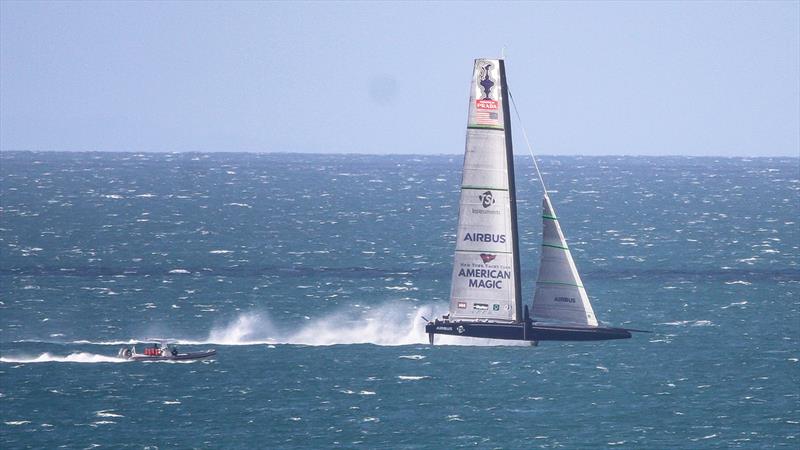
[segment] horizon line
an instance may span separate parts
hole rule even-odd
[[[366,156],[384,156],[388,157],[403,156],[462,156],[464,152],[456,153],[383,153],[351,152],[317,152],[295,151],[263,151],[241,150],[219,150],[215,151],[183,150],[174,151],[162,150],[12,150],[0,149],[0,154],[5,153],[90,153],[139,154],[143,153],[154,154],[249,154],[258,155],[262,154],[287,155],[343,156],[347,155]],[[681,154],[680,153],[655,155],[645,154],[618,153],[588,154],[572,153],[568,154],[536,154],[537,157],[643,157],[661,158],[674,157],[699,158],[740,158],[745,159],[768,158],[785,158],[800,159],[800,155],[784,155],[780,154],[770,155],[719,155],[715,154],[703,155]],[[526,153],[515,153],[515,156],[530,156]]]

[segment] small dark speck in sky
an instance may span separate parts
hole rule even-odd
[[[370,100],[374,103],[383,106],[388,105],[393,103],[397,93],[397,82],[394,76],[388,75],[375,75],[370,78],[368,91]]]

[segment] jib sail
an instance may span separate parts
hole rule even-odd
[[[531,315],[536,320],[552,320],[560,322],[593,326],[598,325],[594,312],[568,247],[549,197],[545,194],[543,201],[543,226],[542,245],[539,270]]]

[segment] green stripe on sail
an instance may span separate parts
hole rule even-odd
[[[503,127],[488,126],[474,125],[468,125],[467,129],[482,129],[493,130],[504,131]]]
[[[559,285],[563,285],[581,288],[584,286],[580,285],[571,283],[560,282],[548,281],[543,281],[537,280],[536,284],[546,284]]]
[[[548,247],[560,249],[565,250],[569,250],[568,247],[556,245],[548,244],[544,244],[543,242],[542,246],[544,247]]]
[[[557,220],[557,217],[555,216],[546,215],[542,215],[542,218],[552,220]]]
[[[504,191],[508,191],[508,189],[502,188],[485,187],[481,186],[462,186],[462,189],[479,190],[485,190]]]

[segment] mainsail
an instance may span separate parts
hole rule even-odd
[[[477,59],[475,63],[472,81],[460,201],[460,208],[450,302],[450,318],[462,320],[484,320],[506,322],[520,322],[522,317],[521,306],[514,177],[508,96],[503,59]]]
[[[598,325],[595,315],[583,284],[565,240],[556,215],[549,198],[545,192],[543,203],[543,228],[541,258],[531,314],[535,320],[552,320],[575,324],[594,326]]]

